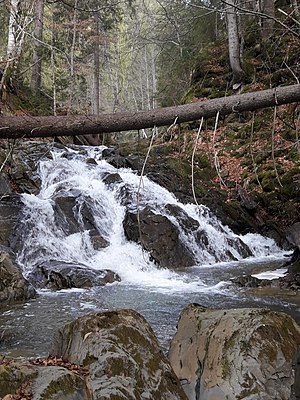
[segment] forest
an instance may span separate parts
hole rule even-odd
[[[203,99],[221,97],[254,90],[299,83],[299,8],[296,0],[276,2],[272,0],[250,1],[205,1],[185,0],[120,0],[90,1],[70,0],[65,1],[27,0],[2,0],[0,4],[0,58],[2,73],[0,89],[3,100],[12,85],[17,88],[20,95],[24,93],[31,99],[35,114],[49,114],[49,105],[52,115],[72,115],[77,114],[94,115],[127,111],[151,110],[158,107],[171,106]],[[206,91],[206,81],[210,81],[211,91]],[[219,66],[214,65],[217,59]],[[213,72],[216,76],[210,79]]]
[[[56,399],[97,400],[169,400],[240,399],[289,400],[300,399],[300,116],[300,15],[299,0],[0,0],[0,400],[52,400]]]
[[[3,0],[0,4],[1,109],[0,134],[1,138],[43,137],[52,136],[64,143],[76,142],[95,145],[137,136],[146,139],[154,135],[156,142],[165,143],[172,158],[176,154],[190,166],[195,159],[195,149],[201,165],[208,165],[214,173],[203,175],[200,168],[195,171],[200,182],[208,177],[208,185],[218,185],[232,201],[232,190],[242,185],[273,220],[280,219],[283,227],[297,221],[300,216],[296,206],[299,193],[299,157],[300,153],[299,130],[300,113],[298,103],[300,99],[299,24],[299,6],[296,0],[224,1],[170,0],[109,0],[101,1],[61,0]],[[172,171],[186,180],[184,169],[172,159]]]

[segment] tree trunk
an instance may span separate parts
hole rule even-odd
[[[42,137],[71,136],[80,135],[97,134],[107,132],[116,132],[170,125],[176,121],[178,123],[197,120],[203,117],[207,118],[215,116],[218,111],[220,115],[225,115],[233,113],[239,113],[277,105],[286,104],[300,101],[300,84],[283,87],[219,98],[179,106],[162,108],[139,112],[127,112],[111,114],[105,114],[98,116],[47,116],[39,117],[27,116],[9,117],[1,116],[0,121],[0,138],[19,138]]]
[[[41,89],[41,82],[42,60],[42,55],[41,53],[42,49],[43,27],[44,4],[44,0],[36,0],[35,10],[34,33],[34,46],[32,58],[32,68],[31,85],[31,89],[36,92]]]
[[[267,40],[272,36],[274,28],[274,24],[275,10],[274,0],[261,0],[260,2],[261,12],[267,16],[271,17],[269,18],[265,17],[261,17],[261,35],[263,41]]]
[[[19,49],[19,44],[20,28],[18,19],[19,11],[20,0],[11,0],[10,5],[10,13],[8,30],[7,53],[7,57],[8,59],[12,59],[17,58],[20,52]]]
[[[226,16],[227,20],[228,41],[229,53],[230,64],[233,75],[232,84],[234,85],[243,83],[245,75],[242,66],[240,46],[240,39],[238,27],[238,18],[237,11],[235,7],[235,0],[227,0],[226,4],[227,4]]]
[[[0,98],[5,101],[6,93],[6,87],[9,80],[12,74],[14,65],[16,61],[20,55],[21,51],[22,39],[22,32],[19,24],[20,0],[10,0],[10,14],[9,19],[8,30],[7,49],[6,54],[7,58],[5,67],[1,77],[0,84]]]

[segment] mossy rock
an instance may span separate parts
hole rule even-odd
[[[6,362],[5,360],[0,366],[0,397],[3,397],[8,394],[13,394],[20,388],[22,384],[26,383],[37,377],[38,373],[36,368],[28,363],[24,362],[25,363],[13,360],[9,360]]]

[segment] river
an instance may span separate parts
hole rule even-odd
[[[121,282],[90,289],[73,289],[54,292],[40,289],[38,299],[3,310],[0,316],[0,352],[17,357],[43,357],[47,355],[53,333],[65,323],[88,312],[126,308],[133,308],[142,314],[152,326],[165,352],[169,342],[176,329],[176,324],[181,310],[192,301],[208,307],[266,307],[290,313],[300,324],[300,310],[299,297],[263,291],[252,293],[238,289],[229,281],[232,277],[244,274],[257,274],[263,272],[270,278],[282,275],[285,271],[280,268],[284,260],[284,253],[271,239],[252,234],[237,237],[228,227],[222,225],[205,206],[183,205],[169,192],[145,177],[141,178],[129,169],[116,169],[101,158],[102,148],[83,148],[53,151],[50,159],[40,161],[38,173],[41,181],[41,189],[38,195],[23,194],[24,210],[23,219],[19,228],[23,235],[23,243],[18,255],[18,261],[27,276],[38,263],[53,260],[81,263],[92,269],[110,269],[120,274]],[[182,239],[194,254],[197,261],[194,266],[180,270],[162,269],[149,260],[149,255],[137,244],[125,239],[122,223],[126,207],[133,209],[150,205],[155,212],[166,215],[165,204],[174,204],[198,222],[207,235],[209,246],[199,246],[193,236],[181,231]],[[93,249],[85,230],[69,234],[64,231],[55,214],[55,199],[59,196],[76,196],[77,218],[81,222],[81,208],[87,204],[97,225],[98,230],[109,244],[105,249],[97,250]],[[245,260],[234,243],[237,238],[250,248],[253,255]],[[102,181],[108,173],[118,173],[122,179],[109,186]],[[121,194],[126,186],[131,202],[125,206]],[[98,162],[94,165],[85,162],[89,156]],[[228,253],[233,257],[223,256]]]

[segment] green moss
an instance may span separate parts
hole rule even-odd
[[[41,400],[48,400],[55,397],[60,393],[61,398],[62,398],[61,394],[64,396],[72,395],[76,391],[77,387],[76,377],[74,377],[70,375],[64,375],[57,380],[50,383],[45,390],[41,395]]]
[[[109,371],[112,376],[121,376],[125,374],[128,370],[128,366],[126,362],[123,359],[119,358],[111,358],[109,362]]]
[[[20,365],[8,364],[9,365],[2,364],[0,367],[0,397],[4,397],[6,394],[13,393],[19,388],[22,384],[30,381],[36,377],[38,373],[36,370],[29,368],[25,365]]]
[[[227,379],[230,375],[231,371],[230,363],[228,359],[223,355],[221,362],[222,372],[222,377],[223,379]]]
[[[97,358],[93,355],[89,353],[88,352],[85,358],[82,363],[83,367],[86,367],[92,364],[98,360],[98,358]]]
[[[159,353],[157,353],[153,355],[147,363],[146,366],[150,371],[151,373],[155,374],[160,367],[161,361],[161,354]]]
[[[259,395],[260,391],[258,385],[254,385],[256,386],[250,389],[243,389],[241,393],[237,397],[237,398],[235,399],[240,400],[250,397],[252,395]]]

